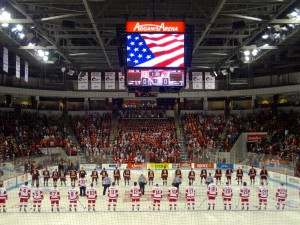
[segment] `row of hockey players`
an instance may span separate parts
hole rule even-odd
[[[92,183],[86,192],[86,186],[87,182],[83,175],[79,180],[80,194],[87,197],[88,210],[92,210],[95,211],[95,206],[97,198],[97,192]],[[218,188],[211,179],[207,189],[207,197],[202,202],[199,207],[200,207],[207,198],[208,201],[208,210],[215,209],[215,201],[218,194]],[[23,208],[25,212],[31,195],[31,190],[28,186],[28,182],[25,182],[25,184],[21,186],[18,194],[20,199],[20,212]],[[33,210],[40,212],[42,203],[44,196],[43,190],[42,190],[38,183],[32,192],[33,202]],[[174,182],[170,188],[169,186],[167,197],[168,197],[170,210],[176,210],[177,203],[179,192]],[[222,196],[224,203],[224,208],[226,211],[227,205],[231,211],[233,191],[228,181],[222,189]],[[109,211],[112,204],[115,211],[116,210],[117,200],[119,193],[114,181],[108,189],[108,209]],[[134,182],[134,186],[130,190],[130,196],[132,200],[132,211],[136,206],[139,211],[140,203],[140,199],[142,195],[141,189],[137,186],[137,182]],[[249,207],[250,187],[248,187],[245,181],[240,189],[239,194],[243,211],[245,206],[248,211]],[[185,196],[187,201],[188,209],[194,209],[195,204],[196,190],[190,181],[189,185],[185,191]],[[68,191],[69,207],[70,212],[73,206],[75,211],[77,210],[77,200],[81,204],[78,191],[73,183],[72,188]],[[284,209],[287,196],[287,189],[282,182],[276,191],[277,205],[278,210],[281,204],[283,209]],[[154,211],[156,206],[159,211],[160,209],[160,205],[163,195],[162,189],[157,184],[152,188],[153,209]],[[258,191],[259,205],[258,209],[260,210],[263,204],[266,210],[268,195],[268,189],[262,181]],[[60,192],[55,184],[53,188],[50,191],[51,210],[54,211],[54,206],[56,206],[56,210],[59,211]],[[7,192],[2,183],[0,183],[0,207],[2,207],[4,212],[6,212],[6,200],[8,199]]]
[[[44,186],[48,186],[48,182],[51,177],[53,180],[53,184],[57,185],[59,179],[61,184],[66,186],[66,178],[67,174],[63,171],[58,172],[56,169],[51,175],[47,168],[43,172],[44,182]],[[69,175],[70,175],[71,184],[75,184],[77,178],[82,176],[86,177],[87,173],[82,167],[78,174],[76,170],[71,170]],[[256,169],[253,166],[248,172],[251,184],[255,185],[255,180],[257,173]],[[32,178],[32,186],[34,186],[35,182],[38,183],[40,177],[39,172],[36,168],[31,172]],[[242,169],[238,168],[236,172],[236,178],[238,185],[243,183],[243,179],[244,173]],[[163,181],[163,185],[167,185],[169,173],[168,169],[164,168],[161,172],[161,178]],[[131,172],[128,168],[123,171],[123,176],[125,184],[129,184],[131,177]],[[114,181],[118,186],[121,176],[120,169],[116,168],[113,172]],[[216,184],[221,184],[222,171],[219,167],[215,171],[214,178],[216,178]],[[268,184],[267,177],[268,179],[268,172],[264,167],[260,172],[260,179]],[[229,166],[225,171],[225,175],[227,182],[231,183],[233,171]],[[98,171],[95,169],[91,172],[92,182],[95,182],[98,186],[98,181],[99,175]],[[200,173],[201,185],[207,178],[208,174],[207,169],[203,168]],[[195,181],[196,175],[195,170],[191,169],[188,174],[189,181],[193,183]],[[154,175],[154,171],[150,169],[148,171],[148,179],[149,183],[153,185]],[[108,174],[105,168],[99,173],[102,177],[102,181]],[[178,167],[175,171],[175,176],[179,176],[182,180],[182,172]]]

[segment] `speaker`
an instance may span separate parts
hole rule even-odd
[[[74,30],[75,26],[75,22],[66,20],[63,20],[62,23],[62,27],[71,28],[73,28]]]
[[[232,29],[240,29],[245,27],[246,25],[244,21],[235,21],[237,22],[233,22],[232,25]]]

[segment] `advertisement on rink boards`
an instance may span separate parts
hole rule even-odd
[[[225,170],[229,167],[232,169],[234,169],[234,165],[232,164],[217,164],[217,168],[222,168],[220,169]]]
[[[128,169],[147,169],[147,164],[145,163],[128,163],[127,166]]]
[[[150,163],[148,168],[151,169],[161,169],[165,168],[168,169],[172,168],[172,164],[170,163]]]
[[[180,163],[180,168],[192,168],[192,163]]]
[[[96,168],[97,170],[97,164],[80,164],[80,169],[82,169],[82,168],[87,171],[91,171],[95,169]]]
[[[212,163],[194,163],[194,168],[206,168],[210,169],[214,168],[214,164]]]

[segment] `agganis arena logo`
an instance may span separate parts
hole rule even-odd
[[[135,32],[177,32],[179,31],[177,26],[165,26],[165,24],[163,21],[160,25],[154,24],[141,24],[138,22],[137,22],[133,30]]]

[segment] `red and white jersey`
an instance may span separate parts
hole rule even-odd
[[[82,187],[86,187],[87,181],[85,178],[80,178],[78,181],[78,186]]]
[[[22,185],[20,188],[19,193],[19,197],[22,198],[30,198],[31,192],[30,188],[28,186]]]
[[[58,189],[54,188],[55,189],[50,190],[50,200],[60,200],[60,191]]]
[[[88,199],[95,200],[97,197],[97,192],[95,188],[91,187],[87,190],[86,194]]]
[[[232,189],[232,187],[228,186],[224,186],[222,189],[222,196],[226,198],[231,198],[233,194]]]
[[[212,183],[208,185],[207,193],[208,197],[216,197],[218,193],[218,191],[216,185],[213,183]]]
[[[278,188],[276,192],[276,197],[279,199],[286,199],[287,197],[287,188],[283,186],[282,186],[278,187]]]
[[[40,200],[44,198],[44,197],[42,189],[38,188],[35,188],[33,191],[33,199],[36,200]]]
[[[7,192],[5,188],[0,188],[0,200],[7,199],[8,197],[7,196]]]
[[[71,188],[68,192],[68,199],[70,200],[74,200],[78,199],[78,192],[75,188]]]
[[[189,188],[188,186],[185,192],[185,195],[187,199],[194,199],[196,194],[196,191],[194,187],[193,186],[189,186]]]
[[[259,187],[258,197],[261,199],[266,199],[268,196],[268,189],[264,186],[260,186],[262,187]]]
[[[118,197],[118,189],[114,186],[110,186],[108,189],[108,195],[109,199],[117,199]]]
[[[177,200],[178,196],[178,191],[177,187],[169,187],[168,190],[168,195],[169,199]]]
[[[135,186],[133,186],[130,191],[130,195],[132,199],[140,199],[141,195],[141,191],[139,187]]]
[[[152,196],[153,200],[161,200],[162,198],[162,189],[159,187],[153,187],[152,192]]]
[[[240,194],[239,194],[242,200],[243,199],[248,199],[250,196],[250,189],[246,186],[244,186],[240,188]]]

